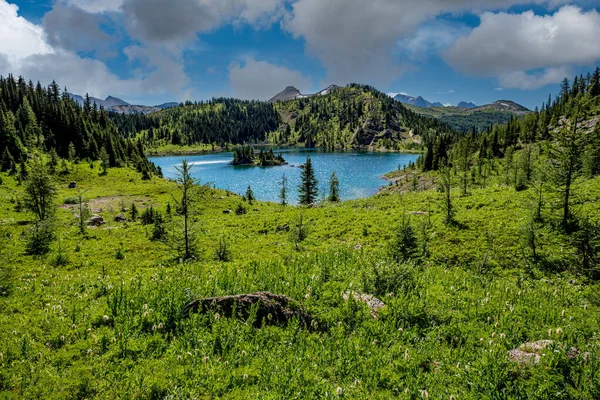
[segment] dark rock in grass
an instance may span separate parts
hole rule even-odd
[[[73,189],[77,188],[77,183],[73,181],[69,183],[68,188],[69,189]]]
[[[105,224],[105,222],[102,216],[97,215],[93,215],[90,219],[86,221],[87,225],[89,226],[98,227],[104,224]]]
[[[283,224],[285,225],[278,226],[276,230],[278,232],[288,232],[290,231],[290,227],[289,224]]]
[[[114,218],[115,222],[127,222],[127,219],[123,213],[121,213]]]
[[[191,313],[207,313],[212,311],[223,317],[236,317],[240,319],[246,319],[250,316],[251,310],[256,312],[256,318],[254,322],[254,327],[261,327],[263,324],[279,326],[284,326],[292,320],[297,318],[302,327],[311,331],[317,329],[317,321],[304,311],[301,305],[286,296],[273,294],[266,292],[259,292],[257,293],[199,299],[191,302],[186,305],[183,313],[188,316]]]

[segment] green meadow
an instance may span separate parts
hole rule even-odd
[[[530,222],[537,194],[534,188],[518,191],[502,184],[501,172],[484,187],[470,187],[467,196],[460,195],[460,175],[452,175],[456,224],[443,224],[443,194],[437,190],[385,192],[366,199],[303,208],[242,200],[241,196],[200,185],[193,209],[192,227],[198,252],[195,260],[183,261],[176,246],[182,219],[174,212],[181,197],[176,183],[155,177],[144,182],[133,168],[112,168],[101,176],[99,163],[70,165],[68,173],[55,175],[56,196],[55,239],[47,256],[26,256],[25,247],[35,217],[22,208],[24,186],[15,177],[0,173],[0,266],[0,398],[99,399],[301,399],[324,398],[371,399],[600,399],[600,287],[579,267],[580,255],[570,235],[559,233],[560,209],[557,196],[549,187],[542,208],[542,220]],[[214,312],[186,315],[183,311],[187,302],[199,298],[259,292],[266,291],[291,297],[318,321],[316,330],[306,330],[296,319],[284,326],[255,326],[252,315],[246,319],[226,318]],[[574,211],[599,223],[600,177],[577,183]],[[154,226],[140,221],[114,222],[119,212],[130,218],[133,203],[140,215],[150,208],[161,213],[167,240],[152,240]],[[540,354],[539,363],[510,361],[509,352],[525,342],[553,340]],[[410,260],[399,261],[393,257],[400,227],[410,224],[417,241]],[[79,204],[74,204],[79,191],[92,212],[103,217],[107,224],[79,231]],[[374,295],[386,304],[375,314],[354,293]],[[301,215],[306,240],[294,240]],[[70,181],[78,182],[78,189],[67,189]],[[534,235],[536,254],[532,254],[531,231]]]

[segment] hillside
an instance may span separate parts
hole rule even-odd
[[[524,115],[530,112],[528,109],[512,101],[500,100],[493,103],[478,107],[471,103],[461,103],[464,107],[421,107],[406,105],[409,109],[419,114],[438,118],[443,122],[447,124],[455,130],[462,132],[469,132],[474,128],[479,131],[484,130],[493,125],[507,123],[512,117]]]
[[[271,142],[279,144],[301,144],[311,147],[318,147],[331,149],[340,148],[361,148],[376,149],[383,148],[392,149],[418,147],[426,140],[431,130],[438,131],[448,131],[448,127],[434,119],[420,116],[412,112],[399,103],[394,101],[387,95],[367,86],[353,84],[343,88],[338,88],[326,95],[310,97],[274,104],[281,116],[282,124],[279,130],[269,136]]]
[[[316,94],[292,100],[272,102],[244,101],[233,99],[214,99],[207,102],[187,103],[183,106],[164,110],[147,115],[128,115],[110,114],[124,136],[140,138],[146,147],[154,152],[172,145],[180,146],[215,145],[222,148],[227,146],[248,143],[269,143],[279,145],[292,145],[333,149],[398,149],[421,148],[424,141],[436,132],[448,132],[451,128],[433,118],[424,117],[410,111],[384,94],[371,87],[358,85],[350,85],[344,88],[330,87]],[[297,96],[296,90],[290,87],[276,97]]]
[[[331,93],[340,87],[336,85],[330,85],[330,86],[316,93],[310,94],[303,94],[296,88],[292,86],[289,86],[281,92],[276,95],[267,102],[274,103],[283,101],[287,101],[305,98],[316,96],[327,95]]]
[[[88,97],[91,108],[95,104],[98,108],[103,107],[107,112],[111,112],[125,114],[150,114],[161,110],[179,106],[179,103],[173,102],[166,103],[154,106],[138,105],[132,105],[123,100],[109,95],[105,100],[93,97]],[[68,96],[76,102],[79,106],[83,107],[86,101],[85,97],[76,94],[68,93]]]

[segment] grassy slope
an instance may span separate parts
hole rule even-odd
[[[471,197],[455,198],[462,229],[445,227],[441,222],[438,193],[432,191],[404,194],[391,194],[304,210],[311,232],[300,253],[295,252],[287,234],[275,232],[278,225],[293,224],[300,209],[256,202],[244,216],[222,214],[223,209],[235,209],[241,199],[220,191],[204,190],[198,222],[203,261],[187,264],[178,264],[170,247],[147,240],[151,227],[110,222],[104,228],[88,230],[88,238],[79,237],[71,210],[58,209],[59,237],[53,254],[43,258],[24,257],[22,236],[28,216],[14,211],[10,200],[22,191],[10,177],[2,176],[0,217],[2,265],[11,265],[14,284],[10,296],[0,299],[0,388],[4,396],[19,398],[162,398],[170,393],[173,398],[320,398],[333,395],[339,386],[346,398],[416,398],[424,388],[432,398],[569,398],[598,398],[598,361],[566,360],[564,350],[549,351],[537,367],[518,367],[507,360],[507,351],[526,341],[551,338],[562,344],[599,355],[600,305],[597,286],[587,286],[581,278],[570,273],[551,274],[527,265],[520,239],[521,225],[528,219],[530,192],[516,192],[501,186],[472,190]],[[181,306],[192,297],[251,292],[260,290],[285,294],[301,302],[330,329],[325,333],[309,333],[294,327],[253,329],[250,324],[211,316],[182,319]],[[135,202],[141,208],[151,205],[163,211],[176,187],[163,179],[143,183],[134,171],[113,168],[104,178],[82,164],[60,182],[59,201],[73,194],[65,185],[75,179],[109,222],[124,204]],[[385,260],[383,251],[403,213],[430,210],[432,227],[427,231],[430,255],[421,267],[395,265]],[[540,232],[543,256],[570,264],[571,252],[567,239],[549,230]],[[378,320],[374,320],[364,305],[343,301],[342,293],[349,290],[370,291],[388,303]],[[599,180],[585,182],[578,189],[580,203],[598,215]],[[234,261],[225,264],[211,260],[218,239],[224,235],[232,245]],[[70,259],[66,266],[51,266],[59,245]],[[414,215],[411,222],[417,227],[429,217]],[[123,261],[114,257],[118,249],[125,251]],[[546,218],[555,218],[552,209],[545,209]]]

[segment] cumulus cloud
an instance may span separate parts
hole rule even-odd
[[[249,99],[268,100],[288,86],[294,86],[303,92],[312,87],[312,83],[310,79],[302,75],[301,72],[281,66],[275,65],[265,61],[258,61],[251,57],[247,57],[243,64],[236,62],[229,65],[229,77],[232,91],[234,96],[244,99]]]
[[[397,62],[398,55],[394,51],[395,43],[403,39],[410,38],[421,24],[442,14],[469,11],[482,11],[488,9],[505,9],[516,4],[533,2],[524,0],[421,0],[417,2],[410,0],[373,0],[366,2],[362,0],[298,0],[292,4],[292,10],[283,23],[283,27],[297,38],[303,38],[306,43],[306,50],[320,60],[328,72],[328,82],[345,83],[352,81],[372,82],[378,84],[385,84],[398,77],[407,69]],[[534,3],[548,3],[548,0],[533,0]]]
[[[104,97],[110,94],[131,96],[133,94],[148,95],[165,93],[172,94],[182,91],[188,83],[178,58],[178,51],[164,55],[160,49],[151,47],[145,50],[137,48],[130,48],[127,53],[131,60],[143,60],[144,67],[135,71],[132,78],[124,79],[111,72],[103,62],[91,58],[81,57],[74,52],[50,44],[43,28],[26,20],[18,15],[18,7],[8,3],[4,0],[0,0],[0,37],[9,37],[10,40],[0,40],[0,75],[6,75],[10,73],[47,84],[55,80],[61,85],[76,93],[89,93],[94,96]]]
[[[43,27],[50,45],[73,51],[95,51],[98,53],[103,53],[107,51],[109,45],[113,40],[110,36],[100,29],[99,25],[102,21],[102,17],[88,12],[76,6],[66,6],[59,3],[43,17]]]
[[[140,39],[153,42],[166,41],[185,41],[193,39],[198,33],[209,31],[226,22],[239,23],[247,23],[259,26],[270,24],[283,14],[283,0],[173,0],[169,1],[159,0],[123,0],[122,8],[131,32]]]
[[[445,60],[457,70],[472,75],[492,77],[498,77],[502,86],[515,88],[532,89],[560,81],[568,71],[569,65],[583,65],[592,63],[600,59],[600,14],[595,10],[585,12],[576,6],[565,6],[551,15],[539,16],[530,11],[520,14],[494,13],[486,12],[481,15],[481,24],[468,35],[457,40],[444,54]]]
[[[123,0],[61,0],[63,4],[69,5],[73,5],[78,7],[86,11],[91,13],[95,13],[114,12],[119,11],[123,3]]]

